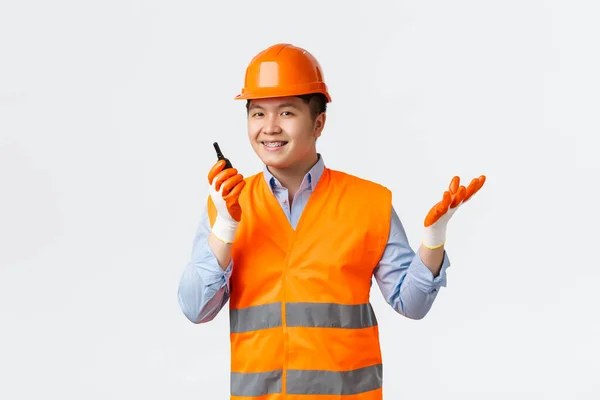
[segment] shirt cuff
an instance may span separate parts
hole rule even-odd
[[[444,251],[441,269],[437,277],[434,277],[431,271],[423,262],[418,251],[417,251],[410,267],[410,273],[413,280],[421,290],[428,293],[435,292],[441,287],[446,287],[447,281],[446,271],[451,264],[446,251]]]

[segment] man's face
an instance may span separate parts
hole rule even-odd
[[[295,97],[282,97],[280,98],[259,99],[251,100],[248,112],[248,135],[253,148],[263,163],[270,167],[281,168],[305,167],[307,163],[314,162],[316,151],[315,141],[321,134],[325,120],[325,116],[323,112],[314,122],[311,116],[309,106],[302,99]]]

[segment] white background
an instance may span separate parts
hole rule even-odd
[[[449,226],[447,248],[452,262],[447,283],[426,319],[411,322],[387,307],[374,284],[373,302],[380,321],[384,356],[384,390],[386,399],[599,399],[600,321],[595,301],[600,268],[598,253],[598,144],[600,99],[599,12],[593,1],[425,1],[331,2],[69,1],[2,1],[0,10],[0,399],[226,399],[229,392],[229,343],[227,311],[207,325],[190,324],[177,307],[177,284],[191,251],[192,240],[207,194],[206,173],[215,160],[212,144],[215,139],[240,172],[248,176],[262,168],[246,139],[244,102],[235,102],[249,60],[262,49],[277,42],[290,42],[307,49],[320,60],[333,98],[319,148],[328,166],[380,182],[394,191],[394,202],[414,247],[418,245],[426,212],[439,199],[454,174],[465,181],[484,173],[489,180],[475,199],[455,214]]]

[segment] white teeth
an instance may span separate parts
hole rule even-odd
[[[284,142],[263,142],[264,145],[268,147],[279,147],[284,145],[286,143]]]

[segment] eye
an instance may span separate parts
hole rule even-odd
[[[259,117],[263,115],[263,113],[261,112],[257,112],[253,114],[252,113],[252,117]]]
[[[290,111],[285,111],[281,114],[283,115],[288,116],[290,116],[294,114]]]

